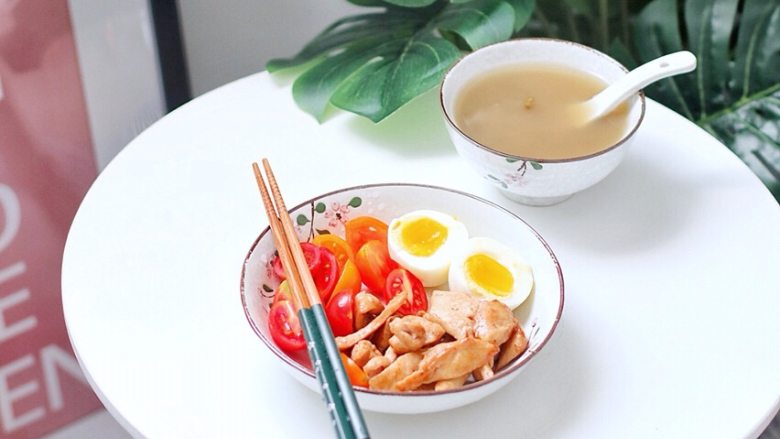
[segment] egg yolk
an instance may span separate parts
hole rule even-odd
[[[514,278],[511,272],[503,265],[490,256],[483,254],[475,254],[466,259],[464,266],[467,277],[472,281],[485,290],[494,295],[503,297],[508,295],[513,291]]]
[[[439,248],[446,240],[448,235],[448,231],[446,227],[440,223],[430,218],[422,217],[407,222],[401,226],[400,240],[403,247],[407,252],[413,255],[422,257],[429,256],[436,252]]]

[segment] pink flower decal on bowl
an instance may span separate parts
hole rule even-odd
[[[336,227],[340,224],[343,225],[349,220],[348,215],[350,211],[349,205],[345,205],[338,202],[333,202],[330,209],[324,212],[324,216],[328,221],[328,225],[331,227]]]

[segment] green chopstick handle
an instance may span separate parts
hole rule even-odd
[[[345,380],[346,375],[326,319],[324,328],[329,332],[323,334],[321,330],[319,314],[324,318],[324,313],[320,304],[317,311],[313,308],[299,310],[298,314],[301,321],[309,355],[314,369],[315,375],[320,383],[322,396],[328,407],[329,412],[337,437],[341,439],[360,439],[369,437],[361,414],[356,418],[353,413],[355,406],[360,411],[351,389],[351,384],[346,380],[346,387],[340,387],[343,383],[339,378],[339,373]],[[352,402],[348,403],[348,398],[341,394],[340,388],[347,388],[351,390],[347,393],[352,394]],[[328,340],[336,351],[336,357],[329,357]],[[332,362],[329,358],[337,358],[338,362]],[[365,434],[358,434],[362,430]],[[348,408],[353,403],[354,407]],[[354,422],[359,419],[359,423]]]
[[[340,398],[344,403],[348,417],[356,438],[361,439],[369,439],[370,437],[362,412],[340,357],[340,351],[337,346],[325,313],[321,304],[317,304],[311,308],[318,325],[322,332],[325,349],[329,358],[336,359],[332,365],[339,391],[344,390]]]

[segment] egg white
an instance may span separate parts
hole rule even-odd
[[[442,285],[447,281],[450,264],[454,254],[457,250],[465,245],[468,240],[468,232],[465,225],[450,215],[431,210],[418,210],[410,212],[392,220],[388,228],[388,248],[390,257],[402,267],[406,269],[419,278],[425,287],[432,287]],[[447,238],[434,253],[428,256],[419,256],[409,253],[403,246],[400,235],[403,224],[421,218],[428,218],[442,224],[447,230]]]
[[[511,309],[518,307],[527,299],[533,289],[534,281],[532,269],[515,250],[490,238],[476,237],[470,239],[466,245],[455,255],[451,264],[448,277],[449,287],[451,291],[468,292],[480,298],[500,300]],[[475,283],[467,274],[465,268],[465,262],[471,255],[482,254],[491,257],[510,271],[514,280],[512,291],[506,296],[496,296]]]

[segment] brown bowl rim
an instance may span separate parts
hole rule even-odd
[[[414,183],[375,183],[348,187],[327,192],[300,203],[288,210],[292,212],[320,199],[348,191],[369,189],[379,187],[414,187],[438,190],[444,191],[468,197],[504,212],[525,224],[542,244],[547,251],[554,265],[558,275],[560,302],[551,330],[544,338],[528,356],[520,360],[516,359],[489,379],[470,383],[458,388],[440,391],[430,390],[417,390],[409,392],[371,390],[363,387],[352,387],[357,392],[386,396],[409,396],[413,397],[434,396],[468,391],[497,381],[513,373],[526,364],[541,351],[555,332],[561,317],[565,298],[564,291],[564,280],[560,263],[549,245],[536,229],[515,213],[493,202],[469,193],[458,190],[433,185]],[[240,282],[240,292],[242,305],[246,318],[254,332],[277,357],[295,369],[315,380],[314,374],[308,369],[303,367],[284,353],[270,340],[266,338],[255,324],[250,315],[246,301],[246,295],[244,282],[247,264],[257,245],[270,230],[270,226],[266,226],[252,244],[245,258],[242,267]]]
[[[443,88],[453,69],[465,59],[486,48],[515,42],[530,41],[539,41],[559,43],[572,45],[592,52],[615,64],[627,74],[629,70],[619,62],[610,56],[594,48],[582,44],[567,40],[552,38],[540,38],[516,38],[484,46],[459,58],[447,71],[439,87],[439,103],[446,122],[450,126],[476,147],[505,158],[509,158],[518,161],[532,161],[540,163],[565,163],[589,159],[606,153],[618,147],[626,142],[636,133],[644,118],[646,110],[646,99],[642,89],[637,93],[641,103],[641,110],[640,115],[636,123],[630,131],[616,143],[606,148],[590,154],[575,157],[560,159],[541,159],[515,155],[496,150],[473,139],[459,128],[454,122],[453,117],[449,114],[444,105]]]

